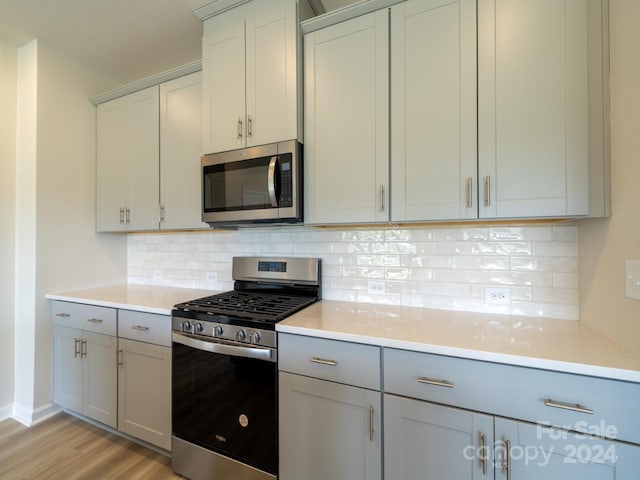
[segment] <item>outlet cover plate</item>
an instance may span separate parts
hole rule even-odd
[[[509,288],[503,288],[489,287],[485,289],[485,303],[490,304],[496,305],[500,305],[509,304],[511,300],[510,297],[510,292]]]
[[[384,295],[386,291],[386,286],[384,281],[368,281],[367,286],[368,294],[373,295]]]
[[[640,261],[636,260],[625,260],[625,295],[629,298],[640,300]]]

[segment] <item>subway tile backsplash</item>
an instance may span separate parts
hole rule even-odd
[[[323,258],[322,288],[324,299],[530,316],[578,320],[578,241],[576,225],[537,224],[526,226],[375,228],[318,228],[297,226],[281,227],[243,228],[237,231],[214,231],[181,233],[135,234],[128,236],[128,282],[220,290],[232,290],[231,261],[233,256],[253,255],[268,256],[309,256]],[[486,288],[508,288],[511,297],[508,304],[498,305],[485,302]],[[384,295],[373,293],[370,289],[371,281],[384,284]]]

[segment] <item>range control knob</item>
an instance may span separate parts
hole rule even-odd
[[[260,342],[261,338],[261,336],[259,332],[255,332],[251,335],[251,339],[252,343],[257,344]]]
[[[220,325],[218,325],[213,328],[213,336],[216,337],[221,337],[224,332],[224,328]]]
[[[201,333],[203,330],[203,325],[200,323],[194,323],[193,326],[193,332],[196,333]]]
[[[244,330],[240,330],[236,332],[235,337],[236,341],[243,342],[245,342],[247,337],[246,333]]]
[[[189,321],[185,321],[181,323],[181,328],[183,332],[187,331],[191,331],[192,326],[190,322]]]

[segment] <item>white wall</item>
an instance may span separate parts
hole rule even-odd
[[[350,229],[299,227],[249,228],[235,232],[131,235],[128,244],[128,270],[130,283],[145,283],[200,288],[232,289],[231,258],[235,255],[285,255],[319,257],[323,260],[322,288],[325,299],[531,316],[542,316],[559,319],[578,320],[578,270],[577,227],[566,225],[491,226],[474,224],[460,227],[385,228]],[[506,305],[492,305],[485,302],[485,287],[507,287],[511,293],[511,301]],[[386,292],[384,296],[368,294],[369,281],[382,282]],[[217,287],[206,281],[208,271],[217,273],[219,281]]]
[[[14,395],[14,305],[15,209],[15,182],[16,96],[17,52],[16,48],[0,40],[0,226],[0,316],[0,419],[11,414]]]
[[[16,365],[15,418],[28,424],[48,414],[51,409],[51,335],[49,307],[44,294],[67,289],[126,281],[126,237],[117,235],[95,234],[95,108],[89,103],[88,98],[116,87],[116,83],[37,40],[19,48],[19,72],[25,72],[25,77],[19,81],[18,123],[20,127],[18,156],[17,204],[18,220],[17,224],[16,317]]]
[[[583,221],[580,225],[580,287],[581,319],[586,324],[631,348],[640,351],[640,301],[625,298],[624,263],[626,259],[640,260],[640,49],[640,2],[636,0],[610,0],[611,84],[612,198],[612,215],[611,219]]]

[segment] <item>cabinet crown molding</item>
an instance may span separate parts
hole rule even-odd
[[[192,10],[195,15],[203,21],[243,4],[247,3],[251,0],[213,0],[202,5]]]

